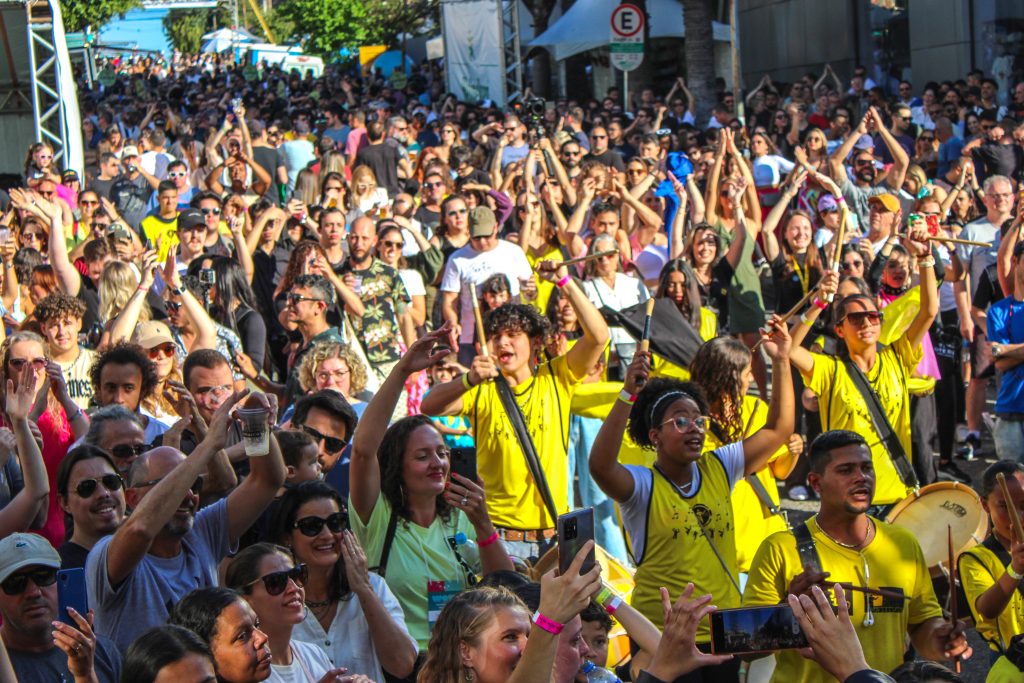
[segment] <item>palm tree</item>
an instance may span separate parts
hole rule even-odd
[[[712,19],[714,15],[715,0],[682,0],[685,34],[686,83],[696,101],[694,105],[697,125],[702,126],[708,121],[715,99],[714,47]]]

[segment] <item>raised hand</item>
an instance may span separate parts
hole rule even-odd
[[[579,574],[583,564],[594,545],[594,541],[587,541],[578,553],[564,575],[558,575],[557,569],[553,569],[542,576],[541,581],[540,613],[558,623],[565,624],[582,611],[601,588],[600,567],[597,563],[585,574]]]
[[[787,325],[778,315],[773,315],[768,324],[769,330],[761,330],[761,336],[763,340],[763,347],[773,361],[778,362],[784,360],[788,360],[792,342]]]
[[[450,506],[462,510],[476,529],[487,525],[489,518],[486,507],[486,499],[484,489],[476,482],[453,472],[450,476],[448,484],[443,495]]]
[[[35,374],[31,362],[25,362],[18,377],[18,385],[16,390],[12,379],[7,380],[6,404],[5,409],[12,421],[27,420],[36,398],[35,384],[36,386]]]
[[[651,365],[651,353],[638,350],[634,355],[633,359],[627,368],[624,384],[625,390],[634,395],[638,394],[646,383],[652,370]]]
[[[402,372],[407,376],[415,372],[425,370],[457,349],[458,345],[453,333],[453,327],[449,320],[443,326],[417,339],[408,349],[399,362]]]
[[[559,261],[545,260],[538,263],[536,267],[537,273],[544,279],[553,283],[557,283],[569,275],[568,268]]]
[[[661,594],[664,618],[663,634],[650,665],[646,670],[660,680],[674,680],[703,666],[715,666],[731,659],[733,655],[712,655],[701,652],[696,644],[696,631],[703,618],[718,608],[711,604],[712,596],[708,594],[691,600],[694,590],[693,584],[689,582],[677,601],[673,605],[667,588],[661,587]]]

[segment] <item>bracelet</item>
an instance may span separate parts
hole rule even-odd
[[[180,297],[183,293],[181,289],[173,286],[168,288],[172,295],[178,296]]]
[[[816,297],[812,302],[813,306],[817,308],[823,312],[828,306],[828,302],[822,301],[820,298]]]
[[[609,615],[613,615],[616,610],[622,605],[622,599],[607,586],[602,586],[595,601],[602,606]]]
[[[490,536],[485,539],[477,541],[477,548],[484,548],[489,546],[493,544],[499,540],[499,533],[495,530]]]
[[[137,291],[148,291],[149,287],[140,284],[137,288]]]
[[[935,264],[935,259],[931,256],[923,259],[918,260],[918,268],[934,268]]]
[[[462,373],[461,380],[463,385],[467,390],[472,389],[474,385],[470,383],[469,378],[469,373]]]
[[[84,415],[83,411],[79,406],[76,411],[71,415],[67,418],[69,424],[75,420],[79,417]]]
[[[634,404],[637,397],[636,395],[629,393],[626,389],[622,389],[619,394],[617,398],[621,401],[630,405]]]
[[[1006,573],[1015,581],[1020,581],[1024,578],[1024,574],[1019,574],[1012,569],[1012,564],[1008,564],[1006,567]]]
[[[559,289],[563,288],[571,279],[571,275],[567,275],[555,283]]]
[[[840,195],[837,199],[837,204],[842,205],[846,205],[846,201],[844,196]]]
[[[549,618],[537,611],[534,615],[532,622],[543,630],[557,636],[563,631],[564,625]]]

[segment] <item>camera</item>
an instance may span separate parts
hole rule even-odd
[[[199,280],[200,284],[207,287],[212,286],[216,283],[216,275],[214,269],[204,268],[199,271]]]
[[[237,111],[242,105],[242,98],[236,97],[231,99],[231,111]]]

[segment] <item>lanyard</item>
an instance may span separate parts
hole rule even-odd
[[[807,269],[802,267],[801,266],[796,256],[795,255],[791,257],[794,270],[800,283],[803,295],[808,294],[808,283],[809,275]]]

